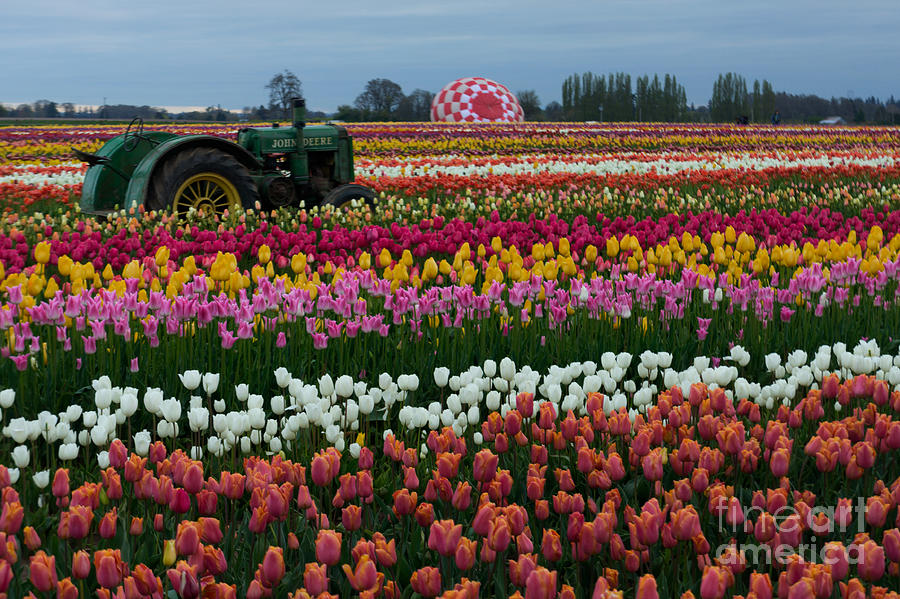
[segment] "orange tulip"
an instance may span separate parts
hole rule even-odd
[[[639,578],[635,599],[659,599],[659,594],[657,588],[657,584],[654,576],[648,573]]]
[[[120,550],[103,549],[95,551],[93,560],[98,583],[102,587],[110,589],[114,588],[120,584],[124,576],[127,572],[127,567],[122,560]]]
[[[325,564],[307,563],[304,572],[304,586],[311,595],[316,596],[327,591],[328,585],[328,578]]]
[[[542,555],[547,561],[556,562],[562,558],[562,548],[560,535],[557,531],[546,527],[543,532],[542,543]]]
[[[35,555],[30,558],[30,581],[35,588],[42,592],[47,592],[56,588],[58,580],[57,576],[55,556],[49,556],[43,551],[38,551]]]
[[[463,537],[459,541],[454,553],[455,565],[462,571],[470,570],[474,565],[477,553],[477,541]]]
[[[377,571],[374,563],[367,554],[363,554],[357,563],[355,570],[350,568],[349,564],[343,564],[342,568],[350,583],[353,589],[359,592],[373,589],[377,584]]]
[[[34,551],[41,546],[41,540],[34,528],[30,526],[26,526],[23,531],[24,541],[26,545],[30,551]]]
[[[77,579],[86,579],[90,574],[91,566],[89,554],[85,550],[80,550],[75,552],[72,559],[72,575]]]
[[[440,593],[442,588],[441,577],[439,570],[434,567],[422,567],[415,571],[410,578],[410,587],[417,593],[426,598],[436,597]]]
[[[432,523],[428,540],[428,547],[436,551],[441,555],[446,557],[454,555],[462,534],[462,524],[457,524],[452,520],[440,520]]]
[[[315,545],[316,557],[318,561],[328,565],[336,565],[340,559],[342,535],[331,530],[323,529],[319,530]]]
[[[99,533],[101,538],[108,539],[112,538],[116,535],[117,521],[117,508],[113,507],[101,520],[99,526]]]
[[[556,597],[557,589],[557,572],[548,570],[542,567],[538,567],[529,574],[526,583],[525,599],[552,599]]]
[[[262,581],[267,587],[272,588],[277,587],[285,573],[285,566],[282,548],[270,546],[265,554],[261,565]]]

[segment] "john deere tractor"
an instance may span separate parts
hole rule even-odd
[[[333,125],[305,126],[305,100],[294,98],[292,127],[243,128],[238,132],[237,143],[221,138],[207,135],[180,135],[159,131],[144,131],[142,119],[134,119],[123,134],[111,139],[94,155],[72,148],[77,157],[90,165],[85,178],[81,202],[82,211],[95,214],[107,214],[116,210],[142,206],[149,210],[168,210],[183,216],[191,211],[220,213],[240,207],[253,208],[258,201],[265,209],[294,205],[308,207],[325,204],[342,207],[357,201],[370,206],[375,197],[371,189],[354,183],[352,139],[344,127]]]

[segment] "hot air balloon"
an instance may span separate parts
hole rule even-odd
[[[503,85],[489,79],[478,77],[465,77],[450,82],[435,96],[431,108],[431,120],[447,122],[522,122],[524,118],[523,110],[515,96]]]

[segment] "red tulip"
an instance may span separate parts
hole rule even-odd
[[[79,550],[73,554],[72,565],[72,575],[77,579],[86,579],[90,574],[91,566],[89,554],[83,550]]]

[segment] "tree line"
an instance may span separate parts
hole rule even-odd
[[[561,103],[553,100],[544,106],[533,89],[515,91],[527,121],[672,122],[715,122],[762,123],[771,122],[776,109],[782,122],[815,123],[829,117],[839,117],[849,123],[900,124],[900,103],[892,96],[885,101],[870,97],[866,99],[845,97],[828,99],[808,94],[793,94],[776,90],[768,80],[755,80],[751,86],[741,74],[731,72],[718,75],[713,85],[711,97],[705,106],[688,105],[686,90],[673,73],[633,76],[624,72],[602,75],[587,72],[566,76],[561,87]],[[290,119],[290,98],[303,96],[301,80],[291,70],[285,70],[274,75],[265,86],[269,103],[244,107],[242,111],[230,111],[216,105],[202,110],[174,114],[156,106],[106,105],[94,108],[78,108],[73,104],[43,100],[10,108],[0,107],[0,118],[130,119],[137,115],[147,120],[262,121]],[[308,111],[308,120],[330,119],[356,122],[375,121],[429,121],[434,92],[418,88],[406,95],[398,83],[386,78],[376,78],[368,81],[352,103],[340,105],[334,113]]]

